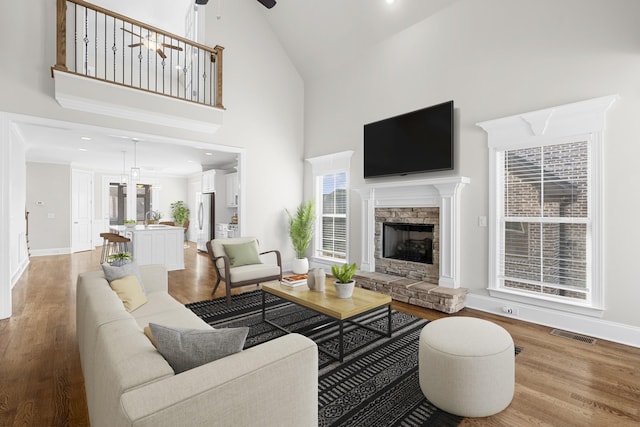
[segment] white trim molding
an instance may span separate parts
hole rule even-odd
[[[322,194],[321,181],[323,176],[342,173],[346,174],[347,203],[346,208],[346,226],[347,234],[350,226],[349,191],[350,173],[350,166],[351,158],[354,153],[353,149],[319,156],[304,159],[311,164],[313,188],[313,200],[315,201],[316,213],[322,207]],[[313,241],[311,245],[312,251],[312,255],[310,259],[312,267],[330,270],[332,265],[337,264],[342,264],[344,260],[318,256],[316,255],[322,248],[322,241],[317,237],[318,233],[314,233]],[[321,230],[322,226],[322,215],[316,214],[315,230]],[[346,260],[349,260],[349,240],[347,236]]]
[[[11,159],[10,128],[10,120],[7,114],[0,114],[0,203],[0,253],[4,254],[0,258],[0,319],[9,318],[12,313],[12,281],[10,269],[10,256],[11,250],[9,233],[10,227],[10,218],[11,170],[10,163]]]
[[[524,303],[520,303],[502,299],[479,293],[484,291],[472,290],[466,297],[466,307],[502,316],[546,326],[570,331],[589,336],[640,348],[640,327],[631,326],[582,315]],[[503,310],[506,305],[518,314],[505,314]]]
[[[355,189],[360,194],[362,202],[362,257],[360,269],[364,271],[375,272],[375,246],[374,242],[375,228],[375,209],[387,207],[401,208],[408,207],[438,207],[440,212],[440,261],[439,286],[454,288],[460,287],[460,253],[461,237],[460,233],[461,197],[461,189],[471,181],[468,177],[448,177],[442,178],[387,182],[366,185]]]
[[[617,99],[619,95],[612,95],[478,123],[476,124],[488,133],[489,161],[489,269],[488,288],[490,296],[523,304],[530,304],[530,308],[563,311],[565,315],[579,315],[594,317],[602,317],[605,308],[604,287],[604,206],[603,149],[606,112]],[[590,293],[585,302],[546,295],[539,295],[502,286],[498,277],[500,260],[498,252],[501,235],[500,221],[502,209],[502,191],[501,178],[498,170],[501,163],[501,156],[505,150],[544,146],[579,141],[588,141],[590,148],[590,170],[591,184],[589,196],[589,214],[587,220],[590,221],[587,258],[589,267],[587,282]]]
[[[86,77],[79,76],[71,73],[54,70],[55,86],[55,99],[61,106],[65,108],[158,125],[206,133],[212,133],[218,130],[222,124],[223,110],[213,107],[171,97],[121,86]]]

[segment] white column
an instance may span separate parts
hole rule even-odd
[[[439,191],[441,196],[440,207],[440,269],[439,286],[451,288],[456,288],[460,287],[460,223],[460,190],[466,184],[462,182],[457,183],[443,184],[438,184],[434,185]]]
[[[9,318],[12,312],[10,258],[11,251],[10,238],[10,211],[9,207],[10,197],[11,168],[9,163],[11,158],[10,127],[10,122],[6,114],[0,114],[0,172],[0,217],[0,255],[0,287],[0,319]]]
[[[361,253],[362,258],[359,267],[361,271],[375,272],[375,209],[373,204],[375,191],[374,188],[360,193],[362,200],[361,208],[363,221],[362,220]]]

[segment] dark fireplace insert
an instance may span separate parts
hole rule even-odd
[[[429,264],[433,264],[433,237],[434,225],[428,224],[419,224],[393,223],[385,222],[383,225],[382,257],[387,258]]]

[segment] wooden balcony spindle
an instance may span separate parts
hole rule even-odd
[[[57,28],[56,37],[56,64],[54,68],[60,70],[67,71],[66,62],[66,13],[67,9],[66,0],[57,0],[56,13]]]
[[[222,103],[223,89],[223,84],[222,80],[223,70],[222,72],[223,64],[223,53],[224,47],[217,45],[213,48],[216,56],[216,101],[214,106],[218,108],[225,109]]]

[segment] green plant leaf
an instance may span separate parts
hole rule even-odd
[[[352,280],[357,270],[356,263],[350,264],[346,263],[342,265],[334,265],[331,267],[332,271],[332,274],[336,279],[339,283],[347,283]]]
[[[294,215],[291,214],[289,210],[285,210],[289,218],[289,235],[297,258],[305,258],[305,253],[309,246],[313,237],[313,231],[315,219],[315,206],[312,200],[299,205]]]

